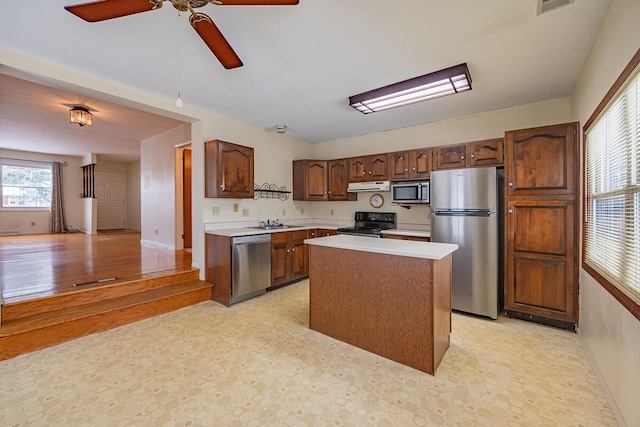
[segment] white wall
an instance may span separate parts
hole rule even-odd
[[[67,162],[67,167],[63,167],[63,176],[65,211],[67,226],[82,230],[83,226],[82,181],[81,158],[76,157],[0,149],[0,157],[49,162],[54,161]],[[11,210],[13,211],[0,210],[0,230],[14,230],[22,234],[40,234],[49,232],[49,223],[50,211]]]
[[[173,249],[177,248],[176,238],[176,222],[175,201],[176,189],[175,146],[190,141],[190,125],[185,125],[141,141],[141,158],[140,165],[141,187],[141,240],[146,243],[151,243]]]
[[[580,280],[580,319],[579,330],[588,351],[592,357],[613,398],[624,423],[629,426],[640,426],[640,362],[640,321],[631,314],[585,271],[581,269]],[[586,122],[640,46],[640,0],[612,0],[591,51],[579,77],[572,99],[572,116],[582,124]]]

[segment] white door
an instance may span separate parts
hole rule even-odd
[[[124,229],[126,225],[125,223],[126,187],[126,176],[124,172],[100,171],[96,170],[95,177],[95,189],[96,193],[98,210],[97,215],[97,230],[118,229]]]

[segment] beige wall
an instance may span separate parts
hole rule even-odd
[[[141,240],[146,243],[158,245],[172,249],[183,246],[176,241],[176,170],[175,165],[176,147],[190,141],[190,125],[184,125],[148,139],[141,141],[140,177],[141,185],[140,193],[141,207]]]
[[[630,427],[640,425],[640,362],[640,322],[632,315],[585,271],[581,269],[580,280],[580,319],[579,330],[587,351],[593,359],[615,403],[623,422]],[[640,46],[640,0],[612,0],[591,51],[579,77],[572,99],[572,115],[575,120],[585,123]]]

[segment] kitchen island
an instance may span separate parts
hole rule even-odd
[[[449,347],[451,327],[451,254],[458,246],[454,244],[432,243],[342,235],[304,240],[310,247],[309,274],[310,312],[309,325],[311,329],[384,357],[433,375]]]

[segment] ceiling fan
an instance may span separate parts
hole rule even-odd
[[[163,2],[168,1],[180,12],[190,11],[191,15],[189,19],[191,25],[226,69],[241,67],[243,63],[209,16],[203,13],[195,12],[195,9],[211,3],[222,6],[231,5],[252,5],[256,6],[277,5],[297,5],[300,0],[103,0],[77,5],[65,6],[66,10],[88,22],[96,22],[154,10],[162,7]]]

